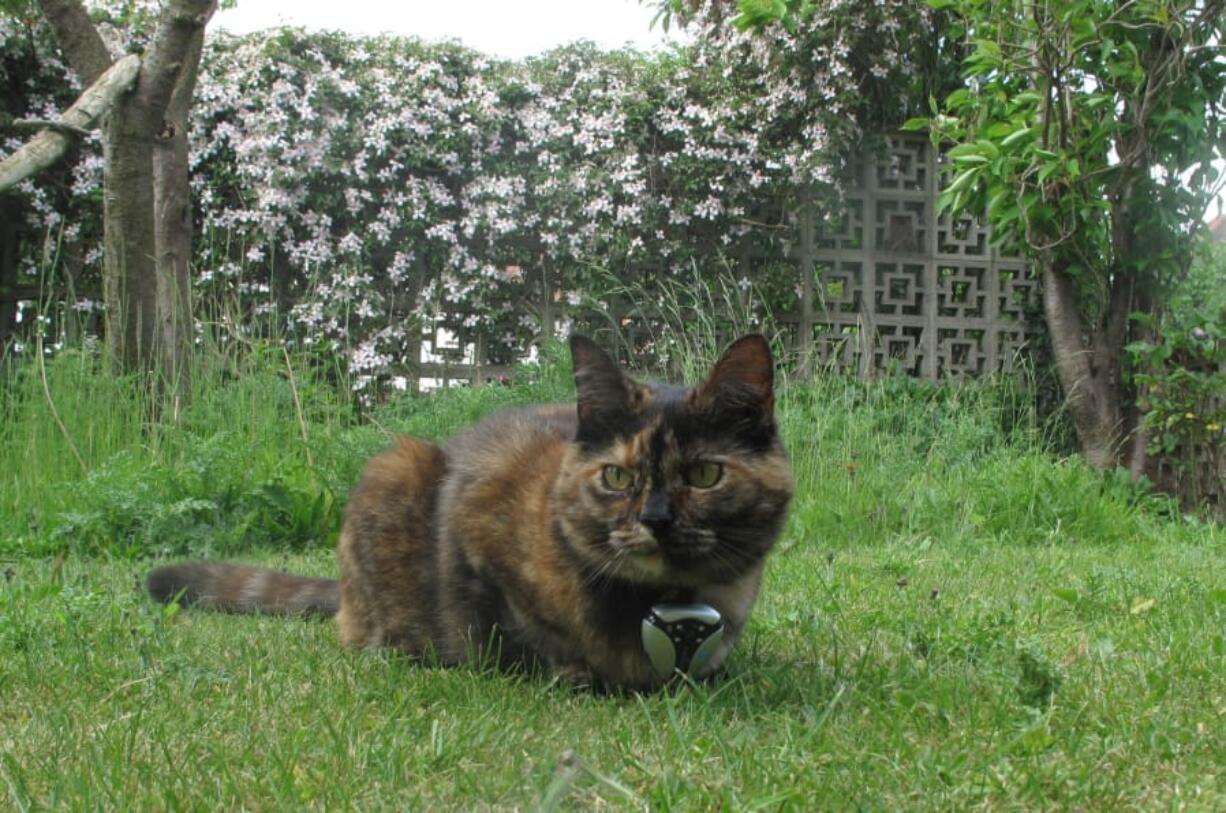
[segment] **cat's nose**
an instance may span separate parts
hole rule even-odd
[[[640,522],[648,527],[654,532],[662,531],[670,527],[673,521],[670,501],[667,494],[662,492],[652,492],[648,497],[639,517]]]

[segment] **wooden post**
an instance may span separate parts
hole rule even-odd
[[[553,292],[552,281],[548,264],[542,267],[542,275],[541,302],[539,311],[541,323],[540,334],[542,344],[554,337],[553,308],[552,296]]]
[[[470,369],[471,376],[470,380],[473,387],[480,387],[483,383],[483,375],[482,371],[485,359],[485,335],[483,331],[477,333],[473,347],[473,360]]]
[[[801,204],[799,216],[799,254],[797,262],[800,270],[800,292],[801,306],[798,345],[801,356],[800,374],[804,377],[813,375],[814,339],[813,284],[816,264],[815,245],[815,216],[812,191],[811,187],[807,186],[801,191]]]

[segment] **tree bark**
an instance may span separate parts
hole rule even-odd
[[[112,65],[112,58],[93,23],[85,6],[78,0],[39,0],[39,5],[45,18],[53,30],[55,37],[69,64],[84,84],[93,84]]]
[[[1099,342],[1100,336],[1088,330],[1078,308],[1075,286],[1072,277],[1051,258],[1043,260],[1044,309],[1058,374],[1083,455],[1090,464],[1100,469],[1113,468],[1119,464],[1124,445],[1123,403],[1118,383],[1120,368],[1117,360],[1113,365]]]
[[[104,139],[104,247],[103,288],[107,319],[107,345],[113,359],[122,371],[150,371],[153,366],[157,312],[152,163],[153,135],[160,116],[155,116],[137,95],[123,99],[107,122]]]
[[[187,117],[197,78],[204,37],[204,27],[202,22],[192,35],[167,106],[162,128],[155,141],[153,160],[155,211],[155,239],[159,325],[160,368],[169,389],[180,399],[188,392],[190,367],[187,362],[194,333],[190,293],[191,285],[190,265],[193,233],[188,152]],[[216,4],[211,2],[206,15],[213,13]]]

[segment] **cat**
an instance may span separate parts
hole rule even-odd
[[[368,463],[348,502],[338,549],[340,580],[314,579],[226,563],[194,562],[158,567],[148,575],[147,590],[157,600],[230,611],[334,615],[341,642],[351,647],[391,647],[412,655],[434,655],[447,665],[492,655],[503,667],[537,666],[574,685],[647,691],[662,684],[641,645],[640,623],[651,606],[664,601],[705,602],[721,612],[726,630],[709,668],[716,670],[740,635],[759,592],[765,560],[784,524],[793,489],[789,460],[780,440],[774,416],[774,363],[765,338],[749,334],[728,347],[703,383],[693,388],[636,382],[590,339],[576,335],[570,341],[577,392],[576,402],[496,412],[440,445],[406,436]]]

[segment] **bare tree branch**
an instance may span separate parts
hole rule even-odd
[[[52,130],[69,136],[84,137],[89,135],[90,130],[59,121],[40,119],[17,119],[12,122],[12,126],[16,129],[37,130]]]
[[[113,60],[91,19],[87,10],[80,0],[38,0],[40,9],[53,30],[56,40],[72,68],[86,85],[93,85],[111,65]]]
[[[119,96],[131,87],[140,71],[141,61],[137,55],[128,55],[106,70],[57,121],[54,128],[45,130],[0,163],[0,194],[33,174],[49,166],[59,159],[74,138],[62,130],[85,131],[112,107]]]

